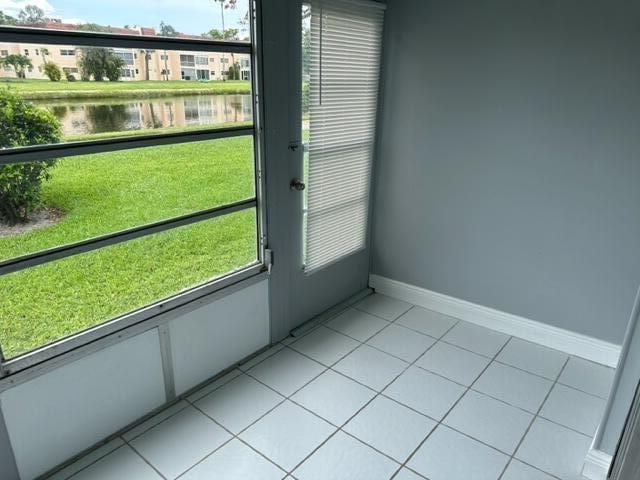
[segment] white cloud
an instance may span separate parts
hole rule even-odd
[[[40,8],[44,11],[46,15],[52,15],[55,11],[54,7],[50,4],[48,0],[0,0],[0,11],[13,16],[17,16],[22,9],[28,5],[34,5]]]

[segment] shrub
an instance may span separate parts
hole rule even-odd
[[[67,81],[71,82],[75,82],[76,81],[76,77],[71,73],[69,72],[65,72],[65,76]]]
[[[58,65],[52,62],[47,62],[44,67],[44,73],[51,81],[55,82],[59,82],[62,77],[62,71]]]
[[[15,147],[39,144],[60,142],[61,128],[60,123],[52,113],[45,109],[29,104],[6,88],[0,90],[0,148]],[[48,160],[26,163],[0,165],[0,220],[11,225],[27,221],[30,213],[41,204],[41,183],[50,177],[50,169],[55,164],[55,160]]]

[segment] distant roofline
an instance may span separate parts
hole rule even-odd
[[[136,26],[127,28],[107,26],[95,24],[106,32],[109,33],[145,36],[158,36],[158,33],[156,29],[152,27],[140,27]],[[58,19],[48,19],[47,21],[21,25],[27,27],[49,29],[53,30],[84,31],[80,27],[87,24],[65,23]],[[170,38],[173,38],[196,40],[202,40],[210,38],[204,35],[195,35],[178,33]]]

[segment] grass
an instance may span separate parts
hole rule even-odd
[[[27,100],[74,99],[107,99],[111,98],[128,99],[171,97],[178,96],[212,94],[247,94],[251,92],[250,81],[215,81],[207,82],[185,81],[151,81],[85,82],[81,81],[71,82],[66,81],[54,82],[43,80],[2,79],[0,85],[7,86]]]
[[[0,306],[0,340],[6,357],[10,358],[170,295],[208,279],[249,264],[256,259],[255,211],[251,210],[200,223],[80,255],[0,277],[0,291],[4,292]],[[67,212],[60,222],[50,227],[11,237],[0,237],[0,259],[4,259],[239,200],[254,196],[252,140],[249,136],[60,159],[43,191],[45,203]]]
[[[184,127],[166,127],[153,129],[131,130],[116,132],[107,132],[88,134],[65,135],[62,142],[84,141],[117,138],[145,135],[155,135],[171,133],[196,132],[203,130],[216,129],[221,129],[235,127],[249,127],[254,124],[251,120],[246,122],[227,122],[222,124],[202,125],[192,125]]]

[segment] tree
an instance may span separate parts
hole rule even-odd
[[[62,77],[62,71],[58,65],[53,62],[47,62],[44,66],[44,74],[53,82],[59,82]]]
[[[167,25],[164,21],[160,21],[159,35],[167,37],[175,37],[179,34],[176,29],[172,26],[168,24]]]
[[[48,49],[44,47],[41,47],[39,50],[41,58],[42,58],[42,63],[43,67],[46,67],[47,61],[46,57],[50,54]]]
[[[23,9],[21,10],[18,16],[19,22],[21,24],[33,24],[42,23],[46,21],[45,15],[44,11],[40,8],[34,5],[28,5]]]
[[[220,4],[221,12],[222,36],[224,40],[229,40],[228,38],[224,38],[225,34],[227,33],[227,29],[225,29],[224,12],[225,9],[235,9],[236,7],[237,0],[213,0],[214,4],[219,3]],[[236,64],[234,53],[231,53],[232,64]],[[235,29],[235,35],[237,35],[237,29]]]
[[[221,12],[222,30],[223,31],[225,30],[224,11],[224,10],[229,9],[234,9],[236,8],[237,0],[213,0],[214,4],[220,3]]]
[[[163,21],[160,21],[159,35],[167,37],[175,37],[179,34],[175,28],[171,25],[167,24]],[[164,71],[163,75],[164,75],[166,81],[169,81],[168,55],[167,50],[164,50]]]
[[[121,76],[125,64],[124,60],[107,48],[95,48],[91,47],[82,49],[80,58],[78,63],[81,73],[82,80],[89,80],[92,76],[95,81],[103,81],[105,77],[112,81],[117,81]]]
[[[10,54],[10,55],[0,58],[0,63],[3,65],[7,65],[13,67],[16,73],[17,78],[26,78],[25,69],[29,67],[33,67],[32,61],[29,57],[19,54]]]
[[[8,89],[1,89],[0,94],[0,123],[2,127],[0,131],[0,148],[10,148],[30,145],[59,143],[61,135],[61,125],[55,116],[47,110],[28,103]],[[30,213],[41,204],[41,184],[50,177],[50,171],[56,160],[47,160],[6,165],[0,165],[0,221],[11,225],[27,221]]]
[[[102,26],[98,24],[94,23],[85,23],[80,25],[78,25],[75,29],[83,31],[94,32],[111,33],[111,28]]]
[[[17,23],[17,19],[11,16],[5,14],[4,12],[0,11],[0,25],[16,25]]]
[[[238,37],[239,29],[229,28],[222,31],[218,29],[213,29],[208,32],[205,35],[218,40],[236,40]]]
[[[150,69],[149,65],[152,58],[152,54],[156,51],[154,50],[140,50],[140,53],[144,56],[145,66],[145,80],[148,81],[150,80]],[[166,65],[166,60],[165,63]]]
[[[236,62],[228,67],[228,79],[231,80],[240,80],[241,72],[240,64]]]

